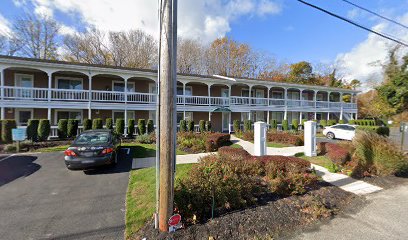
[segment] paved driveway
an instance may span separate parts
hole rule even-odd
[[[95,171],[70,171],[66,169],[61,152],[28,155],[16,156],[0,160],[0,238],[5,240],[42,239],[123,239],[125,224],[125,198],[128,181],[128,173],[131,167],[131,160],[123,156],[115,168],[106,168]]]

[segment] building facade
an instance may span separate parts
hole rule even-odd
[[[135,69],[64,62],[2,56],[0,60],[1,92],[1,119],[15,119],[20,127],[26,125],[28,119],[49,119],[52,125],[56,125],[59,119],[68,119],[75,118],[81,121],[86,118],[111,118],[115,119],[119,118],[130,119],[155,119],[157,92],[157,71],[151,70]],[[221,76],[204,76],[179,74],[177,78],[177,116],[178,122],[182,119],[193,120],[197,123],[201,120],[210,120],[215,131],[228,131],[233,120],[240,120],[265,121],[269,123],[271,119],[276,119],[280,124],[285,118],[290,122],[294,119],[302,120],[341,119],[346,121],[357,117],[356,91],[345,89],[293,84],[260,80],[236,78],[229,78]],[[349,95],[350,102],[343,102],[343,96]]]

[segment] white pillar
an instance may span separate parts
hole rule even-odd
[[[267,154],[267,149],[266,145],[267,137],[266,130],[267,132],[266,124],[263,122],[257,122],[255,123],[254,124],[254,155],[257,156],[262,156]]]
[[[209,117],[208,120],[211,121],[211,112],[207,112],[209,113]]]
[[[0,119],[3,120],[5,119],[5,107],[1,107],[1,118]]]
[[[230,105],[231,94],[232,88],[231,90],[232,86],[230,85],[228,85],[229,89],[228,90],[228,98],[227,105]]]
[[[284,116],[284,120],[287,120],[287,109],[285,107]]]
[[[183,83],[182,82],[183,86],[183,105],[185,106],[186,105],[185,100],[185,92],[186,86],[185,85],[187,84]],[[186,113],[185,108],[184,106],[183,115],[183,119],[184,121],[186,117]]]
[[[0,78],[0,95],[1,103],[3,103],[4,97],[4,69],[1,69]],[[5,119],[5,108],[6,107],[2,106],[1,107],[0,119],[3,120]]]
[[[311,157],[315,156],[317,155],[316,148],[316,129],[317,125],[316,122],[312,121],[307,121],[306,123],[305,121],[304,136],[304,151],[306,156]]]
[[[49,106],[47,113],[47,118],[50,122],[51,126],[52,125],[51,118],[52,118],[51,114],[52,116],[51,112],[51,108]]]
[[[285,107],[287,107],[287,88],[284,88],[284,95]]]
[[[340,105],[341,103],[340,110],[340,118],[338,119],[343,120],[343,93],[340,93]]]
[[[299,113],[299,124],[303,123],[302,122],[302,118],[303,118],[302,114],[304,113],[300,112]]]
[[[125,121],[125,131],[124,133],[126,137],[128,133],[128,120],[127,105],[127,101],[128,85],[128,78],[124,78],[125,85],[124,92],[124,105],[125,109],[124,113]]]
[[[327,112],[327,120],[330,120],[330,112]]]
[[[327,97],[328,99],[327,100],[328,108],[330,108],[330,96],[331,92],[327,92]]]
[[[211,106],[211,84],[209,84],[208,87],[208,105]]]
[[[91,106],[92,100],[92,75],[88,75],[89,81],[88,98],[88,119],[91,119],[92,117],[92,110]]]
[[[314,115],[314,120],[317,120],[317,112],[315,110]]]
[[[52,80],[52,72],[47,72],[48,78],[48,102],[52,101],[51,100],[51,96]]]
[[[249,104],[251,107],[252,103],[252,86],[249,86],[249,99],[248,97],[249,101]]]
[[[314,90],[314,97],[313,95],[314,106],[315,110],[317,107],[317,92],[318,91]]]

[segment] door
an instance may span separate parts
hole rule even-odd
[[[21,74],[16,74],[15,85],[18,87],[25,88],[23,89],[16,90],[16,97],[23,98],[32,98],[33,96],[33,94],[32,89],[28,89],[31,88],[33,88],[33,75]]]
[[[230,112],[222,112],[222,129],[223,133],[225,131],[229,131],[230,116]]]

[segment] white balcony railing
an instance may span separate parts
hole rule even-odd
[[[48,89],[42,88],[35,88],[15,87],[11,87],[6,86],[8,87],[4,87],[4,98],[7,99],[17,99],[24,100],[22,99],[31,100],[44,100],[48,98]]]
[[[283,99],[253,98],[236,96],[226,97],[191,96],[190,96],[177,95],[177,104],[181,105],[198,106],[239,106],[243,105],[250,106],[276,106],[294,108],[302,107],[309,108],[315,108],[319,109],[324,108],[337,109],[357,109],[357,103],[348,103],[321,101],[301,100]],[[9,86],[3,87],[5,100],[23,100],[48,101],[48,88],[29,88]],[[51,101],[75,101],[73,102],[89,101],[89,90],[59,89],[51,89]],[[125,93],[116,91],[107,91],[91,90],[91,101],[112,102],[125,102]],[[127,92],[127,103],[138,103],[155,104],[157,98],[156,94],[136,92]]]

